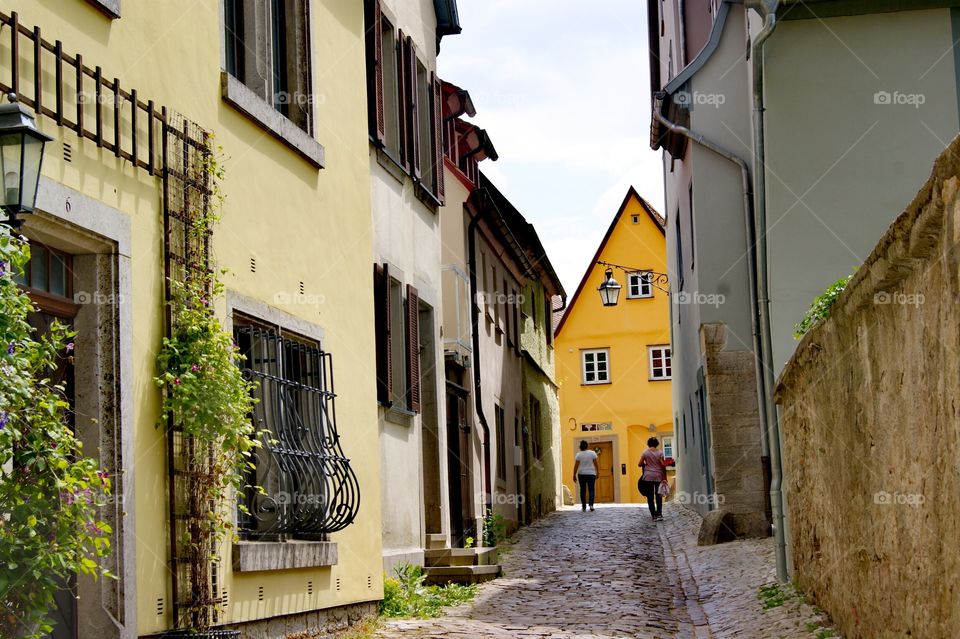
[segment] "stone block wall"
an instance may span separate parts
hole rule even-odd
[[[786,498],[789,515],[795,580],[831,617],[846,638],[904,637],[960,637],[960,331],[960,137],[937,160],[931,177],[881,240],[836,303],[829,318],[806,335],[779,379],[777,398],[781,413]]]
[[[759,423],[755,360],[753,352],[726,350],[726,327],[722,324],[703,324],[700,330],[701,348],[705,362],[704,376],[707,406],[707,417],[711,441],[713,479],[718,508],[724,516],[724,522],[732,522],[733,533],[739,536],[761,537],[769,534],[765,509],[765,486],[761,444],[761,428]]]

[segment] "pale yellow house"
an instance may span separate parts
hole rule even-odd
[[[600,466],[596,489],[597,503],[644,501],[636,486],[641,474],[637,464],[650,436],[657,436],[666,455],[673,456],[673,430],[669,317],[669,297],[667,293],[664,221],[659,215],[631,186],[555,331],[556,367],[559,386],[563,484],[579,495],[573,480],[574,455],[584,439],[598,454]],[[597,290],[610,268],[622,287],[617,306],[605,307]]]
[[[70,321],[78,331],[74,364],[77,433],[115,479],[117,497],[103,515],[113,526],[113,554],[104,562],[120,579],[96,582],[80,577],[76,592],[61,597],[56,637],[132,638],[159,635],[179,625],[192,605],[217,605],[215,621],[255,638],[317,632],[373,610],[382,593],[380,482],[377,422],[371,257],[370,167],[366,110],[363,4],[352,0],[295,0],[278,4],[228,0],[142,2],[113,0],[0,0],[0,78],[38,116],[38,127],[55,139],[47,145],[37,205],[21,230],[33,244],[34,266],[28,285],[43,314]],[[260,387],[261,407],[284,405],[283,411],[258,410],[258,425],[273,433],[296,427],[340,434],[311,450],[287,450],[267,442],[261,456],[265,496],[249,496],[252,518],[238,517],[239,542],[222,546],[207,602],[195,601],[170,524],[179,520],[168,436],[157,425],[161,395],[154,383],[156,355],[164,334],[164,273],[178,258],[179,245],[163,229],[176,227],[176,198],[190,186],[169,170],[209,141],[222,148],[225,207],[208,249],[219,265],[228,268],[225,297],[216,301],[218,314],[250,356],[245,364],[254,378],[275,380]],[[304,408],[306,392],[324,398],[323,418]],[[327,454],[342,475],[333,483],[318,458]],[[306,460],[300,471],[280,463],[284,456]],[[307,377],[293,360],[328,373]],[[328,487],[308,489],[303,472]],[[334,523],[325,506],[344,506]],[[328,399],[337,393],[335,414]]]

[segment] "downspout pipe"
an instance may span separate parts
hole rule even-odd
[[[753,81],[753,118],[754,188],[756,233],[757,292],[764,363],[762,370],[765,380],[765,386],[762,401],[765,405],[767,418],[764,424],[764,433],[769,443],[771,478],[770,495],[776,551],[777,579],[782,582],[788,581],[784,504],[782,488],[783,474],[780,441],[780,424],[773,396],[775,384],[770,313],[766,208],[766,180],[764,110],[764,46],[777,27],[777,11],[780,0],[760,0],[747,3],[747,7],[759,13],[764,19],[763,27],[753,40],[751,54]]]
[[[475,408],[483,433],[483,446],[484,470],[483,474],[484,496],[484,517],[492,505],[491,467],[490,448],[490,429],[484,413],[481,392],[481,386],[479,322],[481,309],[478,300],[476,232],[480,221],[486,217],[493,208],[489,206],[481,206],[473,216],[467,227],[468,247],[468,267],[471,302],[471,333],[473,353],[471,365],[473,370],[474,385],[473,392]]]
[[[756,262],[753,248],[755,244],[752,185],[750,168],[747,162],[736,154],[707,139],[702,135],[669,120],[661,113],[659,108],[663,95],[655,96],[654,118],[671,132],[682,136],[737,165],[740,171],[743,202],[744,224],[748,270],[749,297],[753,350],[757,372],[756,376],[757,398],[765,397],[765,379],[760,370],[762,366],[761,339],[756,294]],[[758,399],[759,415],[762,424],[766,424],[766,405]],[[767,456],[766,440],[762,439],[762,455]]]

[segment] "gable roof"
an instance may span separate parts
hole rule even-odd
[[[634,187],[630,186],[624,199],[599,245],[596,252],[588,265],[580,282],[564,313],[557,324],[554,332],[555,336],[559,334],[585,286],[594,267],[600,259],[604,249],[632,198],[636,198],[660,232],[665,235],[665,221],[655,209],[645,199],[640,196]]]

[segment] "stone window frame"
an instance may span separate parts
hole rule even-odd
[[[595,349],[581,349],[580,353],[581,369],[581,385],[599,385],[612,383],[610,367],[610,347]],[[593,375],[595,376],[593,380],[588,379],[587,360],[587,355],[593,355],[594,359],[593,363],[594,367]],[[604,367],[604,375],[602,380],[598,367],[600,360],[599,355],[603,355]]]
[[[232,545],[232,564],[234,572],[272,571],[332,566],[338,563],[338,542],[326,541],[287,540],[278,541],[240,540]],[[226,292],[227,307],[224,328],[232,336],[234,328],[234,318],[239,315],[248,317],[314,341],[323,349],[325,341],[325,332],[322,326],[285,312],[257,299],[228,288]]]
[[[672,379],[672,353],[670,344],[663,344],[648,346],[649,381],[667,381]],[[660,352],[660,357],[663,363],[659,368],[654,366],[654,353]]]
[[[220,86],[222,99],[269,132],[317,168],[325,168],[325,148],[314,136],[317,129],[316,118],[314,81],[313,18],[313,0],[304,0],[306,7],[304,20],[307,25],[305,52],[307,56],[305,78],[307,87],[309,112],[307,116],[307,130],[303,129],[264,98],[228,71],[226,32],[226,0],[219,0],[220,20],[219,36],[220,44]],[[261,29],[267,28],[261,23]]]
[[[91,366],[76,366],[76,413],[90,415],[96,422],[77,421],[77,433],[87,451],[98,451],[102,465],[111,473],[113,495],[102,516],[112,527],[112,553],[100,562],[120,579],[93,579],[86,575],[79,576],[77,588],[84,605],[80,607],[78,630],[83,637],[93,628],[105,639],[136,638],[137,598],[136,564],[134,430],[136,420],[133,401],[134,380],[132,298],[131,223],[129,215],[46,177],[41,177],[38,190],[36,211],[26,219],[25,233],[73,255],[73,272],[80,277],[73,292],[73,299],[82,303],[74,325],[78,332],[76,339],[78,353],[93,351]],[[93,334],[99,338],[89,345],[82,343]]]
[[[627,274],[627,299],[648,299],[654,297],[652,282],[652,271],[638,271]],[[637,293],[633,292],[636,287]]]

